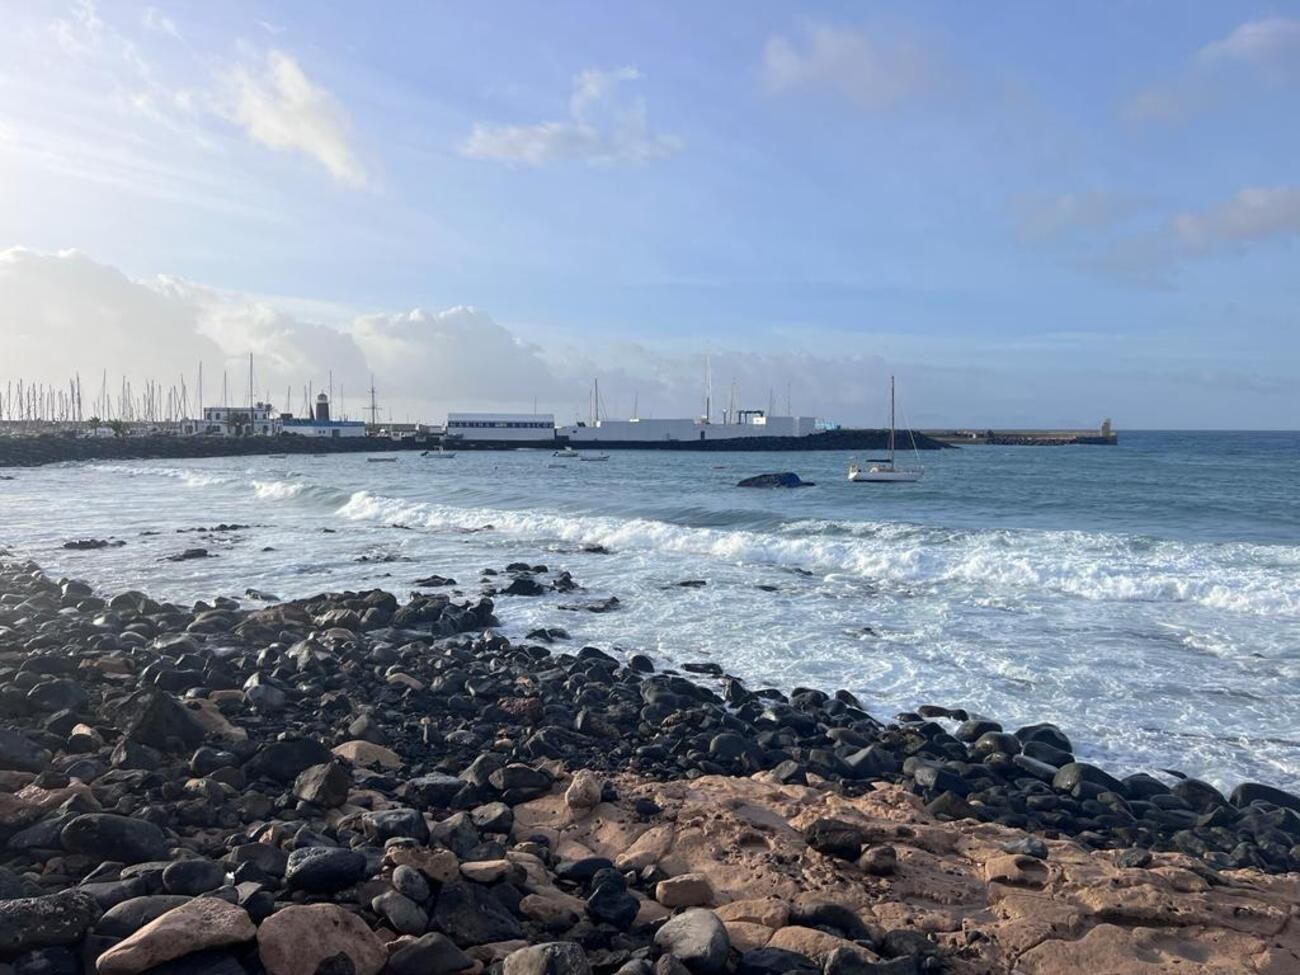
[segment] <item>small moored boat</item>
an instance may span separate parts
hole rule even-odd
[[[565,446],[564,448],[554,451],[552,456],[556,458],[571,459],[576,459],[581,455],[571,446]]]

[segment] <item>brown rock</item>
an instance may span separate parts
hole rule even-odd
[[[551,931],[561,932],[569,929],[579,921],[580,917],[579,913],[571,907],[558,899],[536,894],[529,894],[520,901],[519,907],[520,913]]]
[[[655,890],[655,900],[667,908],[710,906],[715,896],[706,876],[698,873],[687,873],[659,882]]]
[[[1051,871],[1043,861],[1024,855],[1016,854],[993,858],[985,863],[985,877],[991,883],[1000,883],[1021,886],[1040,887],[1047,883]]]
[[[666,855],[673,846],[675,831],[672,825],[662,824],[650,828],[637,837],[631,845],[613,860],[615,867],[621,871],[638,871],[656,863]]]
[[[342,743],[331,750],[335,756],[346,760],[354,765],[369,768],[399,769],[402,764],[401,758],[391,749],[366,741],[358,739]]]
[[[468,879],[481,884],[491,884],[508,878],[513,882],[522,882],[527,878],[524,868],[506,859],[481,861],[469,861],[460,864],[460,873]]]
[[[386,964],[386,953],[382,943],[360,917],[332,904],[293,905],[279,911],[263,922],[257,932],[259,955],[268,975],[314,975],[321,964],[340,955],[346,956],[355,975],[376,975]]]
[[[737,921],[758,924],[774,929],[784,927],[788,923],[790,911],[787,902],[774,898],[735,901],[721,906],[714,911],[725,922]]]
[[[564,795],[566,804],[572,809],[579,812],[585,812],[592,809],[600,803],[603,791],[603,781],[594,771],[584,769],[575,773],[571,783]]]
[[[384,865],[389,868],[404,865],[410,866],[417,870],[429,880],[440,884],[457,880],[460,876],[460,863],[455,854],[448,850],[419,847],[396,846],[385,850]]]
[[[795,952],[817,961],[825,954],[838,948],[842,948],[852,952],[867,962],[878,961],[878,956],[871,951],[850,941],[810,928],[798,926],[787,926],[775,932],[769,940],[766,947],[782,949]]]
[[[143,927],[99,956],[96,965],[97,975],[133,975],[172,960],[198,951],[251,941],[257,934],[257,929],[244,909],[215,897],[200,897],[169,911]]]
[[[765,925],[742,921],[724,921],[732,947],[738,951],[743,952],[758,950],[767,946],[773,934],[773,930]]]

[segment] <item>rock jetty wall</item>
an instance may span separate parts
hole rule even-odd
[[[645,657],[510,642],[495,633],[495,593],[581,588],[569,575],[517,564],[460,590],[439,576],[404,602],[384,591],[344,592],[249,610],[229,600],[178,607],[133,591],[104,597],[82,581],[49,579],[34,565],[0,558],[0,958],[17,975],[380,975],[616,975],[916,975],[920,973],[1215,972],[1285,973],[1300,969],[1300,798],[1262,785],[1242,785],[1227,798],[1204,782],[1113,776],[1074,759],[1071,742],[1050,724],[1009,731],[955,709],[928,708],[881,723],[849,693],[748,688],[709,662],[662,674]]]
[[[426,450],[430,444],[416,441],[397,441],[381,438],[310,438],[289,435],[274,437],[192,437],[164,436],[109,438],[84,438],[45,435],[0,437],[0,468],[34,466],[60,462],[141,459],[191,459],[211,457],[280,454],[378,453],[399,450]]]

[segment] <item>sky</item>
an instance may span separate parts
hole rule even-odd
[[[793,410],[850,425],[885,421],[888,375],[897,373],[904,419],[919,426],[1093,426],[1109,415],[1119,428],[1300,428],[1300,3],[776,3],[322,3],[0,0],[0,383],[42,381],[186,383],[192,397],[202,361],[211,403],[224,372],[234,399],[246,395],[249,352],[258,394],[298,409],[303,386],[342,388],[344,408],[356,413],[371,376],[393,418],[440,421],[448,409],[547,409],[565,423],[584,413],[596,378],[607,415],[675,416],[702,412],[707,356],[717,404]]]

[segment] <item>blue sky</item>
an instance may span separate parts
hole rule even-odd
[[[542,400],[563,414],[593,374],[624,400],[635,391],[662,413],[692,410],[704,352],[716,356],[715,374],[765,406],[769,389],[795,384],[803,409],[853,422],[877,419],[882,376],[899,372],[919,423],[1094,423],[1105,413],[1130,426],[1297,427],[1300,194],[1300,4],[1154,3],[1083,5],[929,3],[563,4],[226,4],[9,2],[0,43],[0,250],[11,246],[9,285],[24,297],[25,321],[52,319],[78,273],[63,266],[58,301],[32,285],[38,261],[84,261],[157,294],[161,274],[188,304],[176,324],[175,359],[189,363],[195,341],[211,341],[213,359],[266,354],[267,383],[304,383],[313,369],[362,370],[320,356],[318,323],[344,336],[337,353],[390,373],[392,396],[410,410]],[[0,322],[12,334],[11,369],[31,375],[53,370],[22,322]],[[118,321],[146,314],[87,285],[85,302]],[[511,383],[457,384],[468,361],[492,372],[493,349]],[[424,362],[450,392],[431,394],[399,367]],[[453,328],[441,310],[477,309]]]

